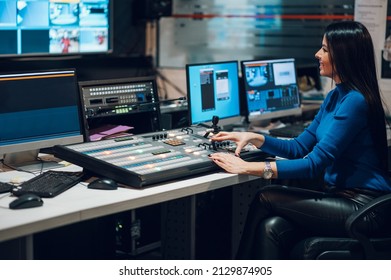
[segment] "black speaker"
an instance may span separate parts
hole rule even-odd
[[[142,19],[146,19],[150,20],[154,19],[158,19],[162,17],[167,17],[172,15],[172,0],[137,0],[134,2],[135,6],[134,14],[136,18]]]

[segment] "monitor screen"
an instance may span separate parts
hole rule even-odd
[[[239,123],[241,119],[240,110],[239,87],[238,66],[238,61],[227,61],[225,62],[220,62],[200,64],[192,64],[186,65],[186,72],[188,96],[189,116],[190,125],[201,124],[210,124],[214,115],[219,117],[219,125],[223,126],[232,124]]]
[[[81,106],[76,73],[74,69],[53,70],[34,72],[0,74],[0,98],[2,106],[0,106],[0,123],[2,124],[0,132],[0,155],[3,155],[5,163],[15,166],[22,165],[36,159],[39,150],[43,148],[50,148],[58,144],[64,145],[83,142],[84,138],[80,113]]]
[[[264,60],[242,61],[241,66],[244,88],[247,98],[247,105],[249,121],[251,122],[265,120],[271,120],[277,118],[292,116],[301,114],[301,108],[300,95],[297,83],[295,61],[292,57],[287,59]]]
[[[111,36],[112,31],[111,16],[112,0],[79,0],[75,1],[43,0],[40,1],[32,0],[23,1],[11,0],[0,1],[0,37],[2,42],[0,45],[0,56],[18,56],[84,54],[91,53],[106,53],[112,51]]]

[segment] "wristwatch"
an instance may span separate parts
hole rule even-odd
[[[263,171],[262,177],[264,178],[262,179],[266,179],[268,180],[272,178],[273,174],[273,172],[270,162],[265,161],[267,162],[265,162],[265,167]]]

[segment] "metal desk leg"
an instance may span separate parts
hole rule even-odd
[[[26,259],[30,260],[34,259],[34,245],[33,236],[32,234],[25,237],[25,253]]]

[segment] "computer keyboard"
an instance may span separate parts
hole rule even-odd
[[[50,170],[34,177],[18,186],[13,188],[11,192],[15,195],[18,196],[28,193],[32,193],[37,195],[41,197],[54,197],[67,190],[81,181],[83,177],[84,173],[82,172],[76,172],[58,171]]]
[[[4,182],[0,182],[0,193],[3,193],[10,192],[15,186],[11,184]]]
[[[305,129],[309,125],[306,123],[297,123],[293,124],[287,125],[286,126],[278,128],[271,129],[269,130],[269,134],[275,137],[280,137],[293,138],[299,136]]]

